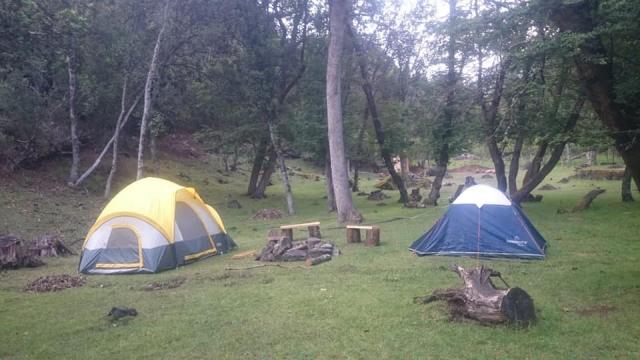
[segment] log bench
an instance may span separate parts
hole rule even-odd
[[[361,242],[361,237],[360,230],[366,230],[366,236],[364,242],[365,246],[378,246],[380,243],[380,230],[378,226],[372,225],[346,225],[347,237],[347,243],[356,243]]]
[[[280,226],[280,231],[281,229],[282,236],[286,236],[293,241],[293,230],[297,228],[307,228],[309,233],[309,237],[321,238],[320,227],[320,222],[311,222],[309,223],[293,224]]]

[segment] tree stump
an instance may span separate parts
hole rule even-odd
[[[346,235],[346,239],[347,243],[357,243],[361,242],[361,238],[359,229],[347,228]]]
[[[366,237],[364,243],[364,245],[369,246],[379,246],[380,244],[380,231],[379,227],[375,226],[372,226],[372,228],[367,230],[366,233]]]
[[[603,189],[594,189],[596,190],[592,190],[583,197],[573,209],[572,212],[575,212],[585,210],[590,207],[591,204],[596,197],[605,192],[605,190]]]
[[[447,301],[452,319],[466,318],[475,320],[483,324],[499,324],[504,323],[519,327],[527,327],[533,323],[536,318],[533,300],[524,290],[517,288],[497,289],[490,280],[491,276],[500,276],[500,274],[482,266],[470,270],[466,270],[459,266],[455,266],[454,270],[464,282],[464,288],[436,290],[429,296],[414,298],[414,302],[425,304],[435,301],[442,300]]]
[[[317,238],[321,238],[320,227],[319,225],[313,225],[308,227],[309,237]]]

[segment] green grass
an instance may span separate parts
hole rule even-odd
[[[52,358],[79,359],[106,358],[201,358],[268,359],[343,358],[356,359],[483,359],[563,359],[640,358],[640,315],[639,254],[640,205],[620,203],[619,182],[574,181],[558,185],[562,190],[541,192],[545,197],[542,203],[525,205],[525,211],[550,244],[547,260],[538,262],[479,261],[502,272],[510,285],[524,288],[535,300],[539,321],[528,330],[480,326],[471,322],[450,322],[444,304],[414,305],[412,297],[426,294],[437,288],[459,286],[460,280],[447,268],[451,264],[476,265],[478,260],[462,258],[414,257],[406,248],[446,210],[445,206],[428,209],[404,209],[391,198],[381,207],[358,196],[355,201],[368,222],[374,223],[396,218],[404,219],[381,223],[382,246],[374,248],[345,244],[345,233],[325,210],[323,182],[292,177],[298,215],[280,220],[252,221],[249,216],[261,208],[275,207],[285,209],[279,182],[268,189],[269,198],[257,202],[241,195],[247,183],[246,174],[226,176],[216,171],[216,163],[164,159],[158,171],[161,176],[196,187],[201,195],[219,210],[228,230],[243,251],[263,247],[268,229],[282,223],[321,220],[323,237],[336,241],[344,254],[329,262],[310,269],[261,268],[248,271],[225,271],[227,267],[253,266],[253,260],[233,260],[227,255],[214,257],[171,271],[153,275],[89,276],[87,286],[54,293],[32,294],[21,291],[27,282],[40,276],[76,272],[78,257],[47,259],[46,267],[0,272],[0,359]],[[27,238],[44,233],[58,233],[68,244],[81,239],[105,203],[101,198],[102,172],[85,187],[74,192],[63,185],[66,165],[54,161],[36,170],[22,171],[0,185],[0,233],[13,233]],[[608,189],[587,212],[556,215],[557,208],[571,208],[583,194],[596,185]],[[140,316],[113,326],[104,316],[113,305],[136,307]],[[180,288],[155,291],[141,290],[149,283],[178,277],[188,279]],[[601,305],[615,307],[605,314],[582,314],[578,311]],[[570,172],[559,168],[550,176],[552,185]],[[225,205],[229,196],[239,200],[244,208],[228,209]],[[129,162],[115,190],[121,188],[132,170]],[[377,176],[365,173],[365,190],[369,191]],[[301,163],[292,163],[308,172],[321,172]],[[445,186],[443,200],[455,189]],[[217,179],[226,179],[230,184],[219,184]],[[178,176],[181,172],[193,180]]]

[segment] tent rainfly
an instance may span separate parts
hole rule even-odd
[[[546,241],[527,218],[521,208],[510,201],[502,192],[488,185],[476,185],[468,188],[451,204],[445,214],[432,228],[413,243],[409,249],[420,256],[427,255],[468,256],[533,259],[544,259],[545,255]]]
[[[236,246],[226,232],[223,222],[217,212],[203,201],[193,188],[184,187],[160,178],[147,177],[130,184],[120,192],[109,202],[87,234],[82,250],[78,272],[90,274],[141,273],[152,273],[177,267],[204,257],[225,253]]]

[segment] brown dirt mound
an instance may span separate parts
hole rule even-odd
[[[465,165],[457,168],[449,169],[448,168],[448,172],[455,173],[491,173],[495,172],[495,170],[491,168],[479,165]]]
[[[66,274],[58,275],[44,276],[28,283],[24,289],[25,292],[36,292],[38,293],[43,292],[60,291],[68,288],[72,288],[84,286],[86,283],[86,278],[81,276],[76,276]]]
[[[279,219],[283,217],[283,213],[280,210],[273,208],[269,209],[264,209],[260,210],[254,214],[251,218],[251,219],[256,220],[262,220]]]

